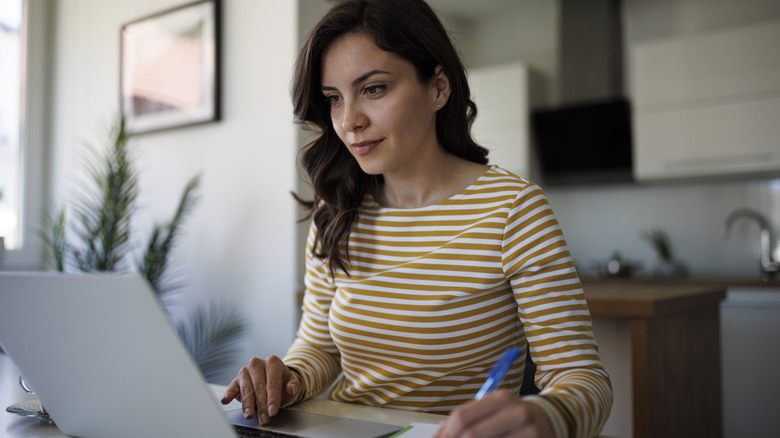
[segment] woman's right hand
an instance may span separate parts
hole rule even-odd
[[[267,424],[272,416],[276,415],[281,407],[293,402],[303,389],[303,385],[294,374],[284,364],[280,358],[272,355],[265,359],[252,358],[247,365],[240,370],[237,377],[231,382],[221,400],[221,404],[228,404],[234,399],[242,403],[242,408],[245,418],[251,418],[258,414],[260,424]]]

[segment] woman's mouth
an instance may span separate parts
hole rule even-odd
[[[358,156],[362,156],[369,153],[376,147],[381,143],[381,139],[376,141],[369,141],[357,143],[352,144],[352,146]]]

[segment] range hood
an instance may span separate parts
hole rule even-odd
[[[631,105],[624,93],[623,77],[621,9],[619,0],[560,0],[560,49],[557,105],[532,111],[531,125],[543,180],[547,185],[566,184],[621,182],[632,181]]]

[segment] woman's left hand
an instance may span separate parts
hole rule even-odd
[[[554,438],[554,430],[549,417],[545,411],[537,405],[523,400],[519,397],[505,390],[498,390],[488,394],[478,401],[472,401],[454,410],[442,424],[435,437],[440,438],[471,437],[485,438],[490,437],[545,438]]]

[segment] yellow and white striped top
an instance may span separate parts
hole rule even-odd
[[[415,410],[445,413],[474,398],[492,366],[507,347],[518,346],[525,352],[527,339],[537,368],[536,381],[542,397],[526,397],[549,411],[558,436],[586,437],[596,435],[607,419],[612,401],[611,385],[593,338],[590,316],[577,274],[560,228],[541,188],[494,165],[465,190],[440,204],[414,209],[381,208],[369,195],[360,207],[358,223],[349,237],[350,277],[338,271],[333,279],[325,262],[310,255],[316,229],[312,226],[307,247],[303,316],[296,339],[283,360],[302,374],[307,399],[323,390],[343,371],[328,396],[335,400]],[[518,394],[522,382],[525,360],[518,360],[501,385]]]

